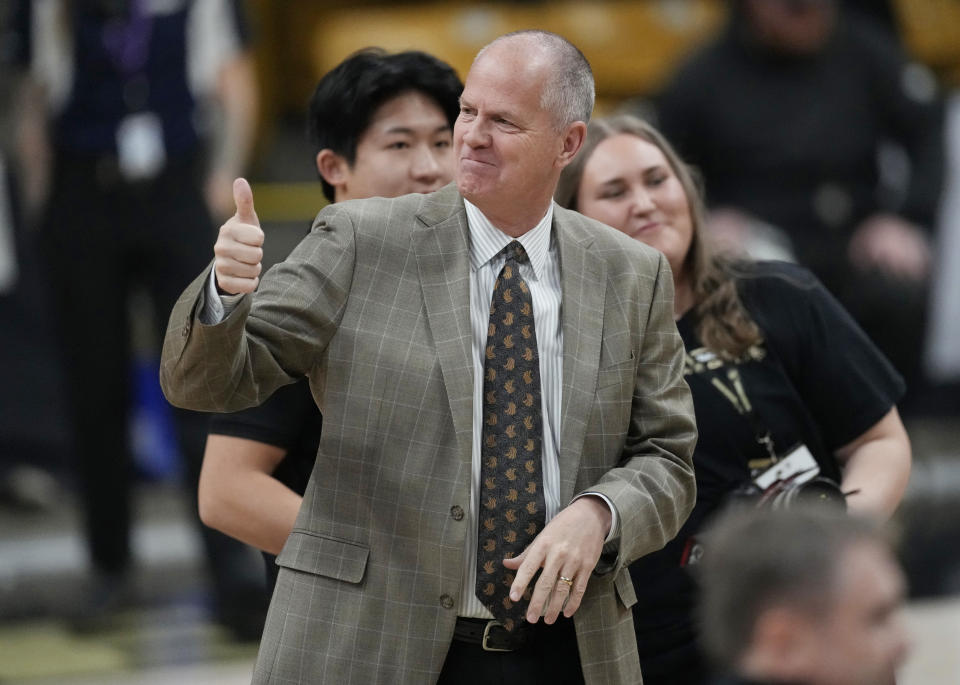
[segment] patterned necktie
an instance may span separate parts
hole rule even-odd
[[[519,264],[528,261],[526,253],[520,242],[514,241],[505,248],[506,260],[495,285],[492,297],[484,366],[483,415],[477,571],[475,591],[479,599],[509,631],[521,621],[530,598],[529,585],[523,602],[513,603],[508,594],[516,574],[503,566],[502,560],[519,554],[546,524],[541,465],[543,427],[539,360],[530,291],[519,272]]]

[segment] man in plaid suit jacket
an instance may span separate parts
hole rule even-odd
[[[559,392],[543,404],[555,401],[560,418],[551,460],[557,474],[554,494],[563,506],[520,556],[504,564],[517,572],[510,594],[518,599],[529,584],[532,589],[524,630],[536,630],[537,663],[564,676],[550,682],[633,683],[641,680],[630,609],[636,600],[626,565],[663,545],[677,532],[695,501],[691,459],[696,433],[689,391],[682,377],[683,349],[673,321],[672,276],[663,255],[607,227],[551,203],[559,173],[580,149],[593,102],[593,77],[580,51],[559,36],[531,30],[502,37],[480,52],[468,76],[454,135],[458,182],[435,193],[335,204],[321,211],[311,232],[291,255],[259,280],[262,236],[246,182],[235,183],[237,214],[222,227],[214,264],[186,289],[172,313],[164,347],[160,381],[171,403],[195,409],[229,411],[257,404],[280,386],[306,375],[326,421],[317,460],[293,533],[278,559],[280,573],[258,656],[253,682],[409,683],[489,681],[494,657],[512,680],[539,681],[512,669],[522,661],[483,651],[489,644],[462,647],[464,616],[474,612],[469,559],[475,540],[477,484],[475,393],[478,364],[470,303],[482,265],[474,263],[482,239],[519,240],[534,259],[532,235],[546,236],[543,260],[556,272]],[[566,649],[550,630],[569,624],[577,649]],[[479,297],[481,314],[491,296]]]

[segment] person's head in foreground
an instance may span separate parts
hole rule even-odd
[[[906,655],[907,641],[899,615],[904,599],[905,579],[887,543],[874,523],[831,510],[800,508],[788,510],[737,510],[722,517],[707,535],[705,556],[698,573],[702,586],[701,612],[704,647],[722,671],[750,681],[812,685],[885,685],[894,683],[895,670]]]
[[[434,191],[453,180],[452,128],[459,110],[458,99],[463,86],[456,73],[449,65],[426,53],[413,51],[390,54],[378,49],[369,48],[353,54],[329,72],[320,80],[310,101],[308,123],[310,137],[315,149],[315,161],[326,198],[332,202],[376,196],[392,197],[409,193]]]

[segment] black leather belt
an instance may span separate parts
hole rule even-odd
[[[490,620],[458,617],[455,624],[454,639],[464,642],[481,645],[484,651],[500,652],[515,651],[529,644],[532,634],[531,626],[525,623],[519,626],[513,632],[507,630],[502,624],[495,620]]]

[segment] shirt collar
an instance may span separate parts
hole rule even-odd
[[[536,279],[540,279],[544,271],[549,252],[552,233],[551,229],[554,206],[552,200],[546,213],[536,226],[518,238],[514,239],[496,228],[476,206],[464,199],[470,236],[470,254],[472,269],[477,270],[488,262],[513,240],[519,241],[527,254]]]

